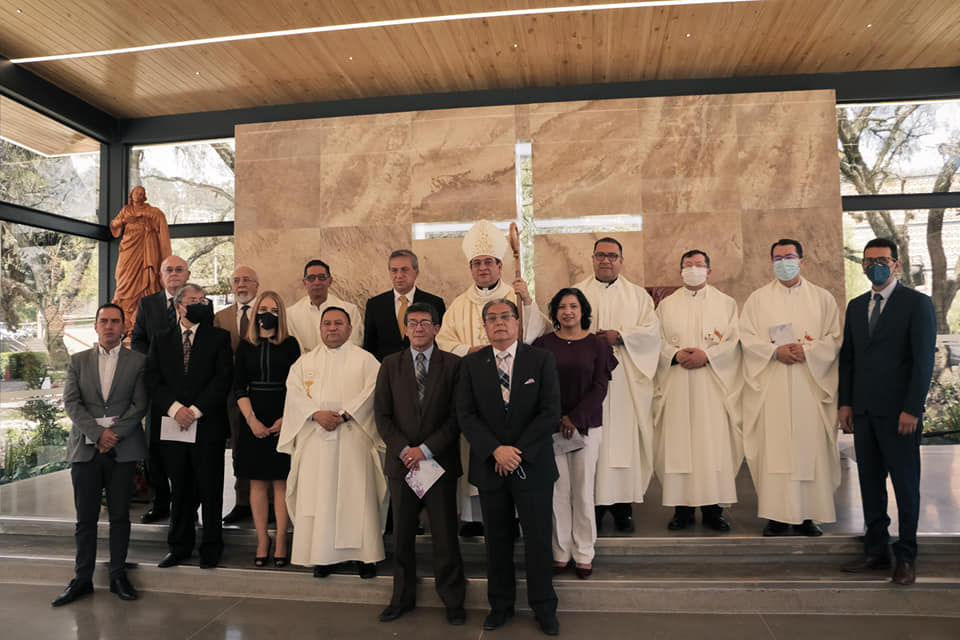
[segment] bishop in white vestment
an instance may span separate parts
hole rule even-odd
[[[595,243],[593,259],[594,276],[574,285],[584,293],[593,310],[593,325],[611,344],[620,366],[614,370],[603,405],[603,438],[600,447],[596,476],[595,502],[598,507],[598,525],[603,505],[613,505],[616,528],[627,533],[633,530],[632,504],[642,502],[653,471],[653,424],[652,407],[653,383],[660,352],[660,330],[652,299],[643,287],[630,282],[620,275],[624,259],[620,243],[611,238],[603,238]]]
[[[740,337],[744,355],[743,428],[745,454],[757,492],[759,517],[769,519],[763,535],[784,535],[790,523],[802,534],[814,536],[823,534],[815,522],[835,522],[834,493],[840,482],[840,465],[836,441],[837,423],[838,355],[842,339],[838,306],[832,294],[801,277],[802,249],[795,240],[780,240],[773,248],[775,280],[752,293],[743,307],[740,325]]]
[[[710,268],[707,254],[695,249],[683,255],[681,275],[685,285],[663,300],[656,310],[661,323],[662,346],[655,384],[654,412],[655,420],[655,469],[662,486],[662,505],[676,507],[668,529],[680,530],[694,523],[694,507],[701,506],[704,524],[718,531],[729,531],[729,524],[722,514],[722,506],[737,502],[735,479],[743,458],[740,416],[741,359],[736,301],[707,283]]]
[[[382,458],[385,448],[376,428],[373,413],[373,394],[380,364],[373,356],[348,340],[350,326],[341,310],[329,309],[324,315],[321,326],[322,344],[302,356],[291,368],[287,381],[287,394],[278,450],[292,455],[287,485],[286,503],[294,528],[291,561],[296,564],[317,567],[314,574],[321,578],[330,573],[330,566],[347,561],[361,561],[361,577],[375,576],[374,563],[384,559],[382,536],[386,513],[386,484],[382,469]]]
[[[482,316],[483,305],[492,300],[503,299],[515,300],[519,292],[523,301],[523,341],[528,344],[544,333],[549,324],[529,294],[524,280],[517,280],[511,284],[502,280],[502,260],[508,248],[505,234],[489,221],[481,220],[476,223],[465,236],[462,245],[474,282],[464,293],[460,294],[446,310],[436,341],[440,348],[462,357],[489,344]],[[461,437],[461,460],[464,472],[460,479],[459,504],[461,520],[466,523],[460,534],[465,536],[483,535],[479,524],[482,520],[477,489],[469,483],[469,446],[465,438]]]

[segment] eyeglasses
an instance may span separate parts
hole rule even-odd
[[[893,266],[897,260],[893,258],[886,256],[871,258],[863,258],[862,263],[863,267],[868,267],[874,264],[881,264],[889,266]]]
[[[594,258],[599,262],[607,261],[614,262],[618,260],[621,256],[617,253],[598,253],[600,252],[592,254]]]
[[[472,269],[480,268],[485,267],[489,268],[495,265],[497,261],[490,258],[482,260],[471,260],[469,264]]]
[[[257,281],[255,279],[245,276],[241,277],[235,278],[232,279],[233,284],[238,284],[242,283],[247,284],[252,283]]]
[[[489,314],[484,317],[484,323],[494,323],[498,321],[498,320],[502,321],[507,322],[515,317],[512,312],[506,312],[499,314]]]
[[[410,319],[412,320],[407,320],[406,325],[407,329],[414,329],[418,327],[427,329],[431,328],[434,324],[431,320],[427,319],[419,320],[419,321]]]
[[[195,304],[201,304],[205,306],[210,305],[210,300],[207,298],[196,298],[184,297],[180,302],[181,305],[187,306]]]
[[[784,260],[794,260],[799,259],[799,256],[791,253],[792,254],[788,254],[776,256],[773,257],[773,262],[780,262]]]
[[[180,266],[175,267],[167,267],[162,270],[166,273],[183,273],[187,271],[186,267]]]
[[[316,281],[323,282],[331,278],[331,276],[327,274],[309,274],[304,276],[304,280],[310,283],[312,283]]]

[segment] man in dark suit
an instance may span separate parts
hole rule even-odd
[[[936,322],[933,304],[928,296],[899,284],[896,277],[901,268],[896,244],[887,239],[878,238],[868,242],[864,250],[863,269],[873,285],[871,291],[850,301],[846,312],[844,337],[839,357],[839,421],[844,432],[853,432],[866,531],[864,539],[864,557],[843,566],[849,572],[890,570],[886,480],[889,473],[895,493],[899,516],[899,539],[893,546],[896,563],[891,582],[905,586],[915,582],[916,535],[919,511],[920,453],[923,408],[932,376],[936,338]]]
[[[175,293],[191,276],[186,261],[178,256],[170,255],[162,262],[160,275],[163,289],[140,300],[131,337],[131,345],[132,349],[145,355],[149,353],[151,341],[157,335],[175,327],[177,323],[177,314],[174,306],[173,297]],[[146,461],[147,479],[153,495],[152,505],[141,517],[142,523],[152,523],[169,518],[170,498],[169,478],[160,451],[159,426],[152,428],[152,412],[148,411],[146,418],[146,428],[149,445],[149,452]]]
[[[394,589],[390,604],[380,615],[380,620],[387,623],[415,608],[416,576],[415,542],[420,509],[425,506],[430,520],[433,548],[436,589],[445,605],[448,622],[457,626],[465,623],[464,601],[466,585],[457,534],[458,519],[456,505],[457,481],[461,473],[459,453],[459,434],[454,407],[454,396],[460,358],[436,347],[435,336],[439,330],[440,316],[434,307],[425,303],[415,303],[406,308],[404,322],[411,348],[386,356],[379,371],[374,400],[377,428],[386,445],[385,473],[390,490],[394,516]],[[445,471],[420,499],[405,480],[406,475],[431,458]]]
[[[554,358],[550,353],[518,342],[520,327],[516,305],[504,298],[486,303],[481,315],[490,345],[464,357],[461,363],[457,397],[457,410],[460,426],[470,445],[469,481],[478,488],[485,527],[488,571],[488,599],[491,609],[482,626],[486,630],[498,629],[513,615],[516,590],[513,559],[514,533],[514,512],[518,513],[523,533],[529,602],[541,630],[550,636],[560,632],[556,615],[557,597],[552,584],[552,493],[558,474],[552,446],[552,434],[557,430],[561,415],[559,385]]]
[[[201,506],[203,533],[199,550],[201,568],[212,568],[218,564],[222,551],[222,514],[225,442],[228,435],[224,400],[232,381],[232,364],[229,332],[212,326],[213,312],[202,287],[187,283],[176,292],[175,301],[179,319],[179,326],[153,338],[147,368],[148,387],[152,390],[154,424],[161,427],[163,417],[171,419],[170,426],[191,437],[192,442],[163,439],[162,453],[171,481],[172,500],[170,521],[167,539],[169,551],[159,563],[160,568],[174,566],[192,554],[195,540],[194,518],[198,498]]]
[[[214,326],[228,331],[230,335],[232,353],[235,354],[238,344],[245,336],[257,312],[251,307],[257,296],[259,286],[257,273],[251,268],[246,266],[237,266],[232,275],[232,292],[234,296],[234,303],[216,313],[214,317]],[[249,501],[249,479],[237,476],[235,471],[235,506],[223,519],[224,524],[234,524],[252,517]],[[235,457],[239,429],[249,429],[241,414],[235,397],[231,389],[226,398],[226,409],[230,430],[231,446]]]
[[[412,251],[403,249],[392,252],[388,261],[388,267],[393,289],[373,297],[367,301],[364,314],[364,325],[363,348],[372,354],[381,362],[387,355],[403,350],[409,346],[409,339],[405,336],[404,313],[412,303],[427,303],[434,307],[442,319],[445,309],[444,301],[439,297],[418,289],[415,285],[419,272],[418,258]]]
[[[66,412],[72,422],[67,454],[70,462],[77,516],[75,577],[51,605],[61,606],[93,591],[92,578],[96,561],[97,525],[103,490],[106,489],[109,516],[110,590],[123,600],[136,600],[138,595],[126,576],[125,565],[130,533],[129,506],[133,490],[133,477],[137,461],[145,457],[147,449],[141,421],[147,409],[148,400],[144,377],[146,357],[121,346],[126,321],[122,308],[113,304],[103,304],[97,311],[95,325],[98,341],[94,348],[73,355],[69,365],[63,398]]]

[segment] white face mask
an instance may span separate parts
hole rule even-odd
[[[686,286],[695,287],[702,285],[706,280],[708,273],[708,268],[706,267],[691,266],[682,268],[681,273],[682,280]]]

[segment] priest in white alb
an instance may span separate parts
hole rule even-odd
[[[372,355],[350,342],[351,319],[343,309],[331,307],[324,311],[320,325],[322,343],[299,358],[291,368],[287,380],[287,392],[278,450],[292,456],[287,484],[286,503],[294,528],[291,563],[314,567],[314,577],[326,577],[337,564],[359,560],[362,579],[376,576],[375,563],[385,559],[382,536],[386,513],[386,484],[382,469],[382,458],[385,448],[376,428],[373,412],[373,394],[380,364]]]
[[[836,441],[837,423],[838,355],[842,339],[838,306],[832,294],[800,276],[804,251],[797,240],[780,239],[772,246],[771,255],[775,280],[752,293],[741,310],[740,333],[744,362],[744,381],[742,402],[744,451],[758,495],[758,516],[769,520],[762,533],[766,536],[787,535],[792,524],[796,533],[809,536],[823,535],[817,522],[835,522],[834,494],[840,482],[840,464]]]
[[[614,370],[603,405],[604,436],[600,446],[596,477],[595,494],[598,531],[606,509],[612,510],[616,529],[622,532],[633,532],[632,504],[642,502],[653,471],[653,423],[652,408],[653,382],[660,354],[660,330],[652,299],[645,289],[620,276],[623,265],[623,248],[615,238],[606,237],[595,241],[593,253],[594,275],[574,285],[584,293],[593,310],[593,325],[612,347],[620,366]]]
[[[320,319],[325,309],[332,306],[342,308],[349,314],[355,329],[351,334],[350,341],[358,346],[362,345],[363,321],[358,307],[353,304],[338,297],[329,291],[333,281],[329,265],[321,260],[315,259],[309,261],[304,268],[303,283],[306,294],[287,309],[287,321],[289,334],[295,337],[300,345],[302,353],[306,353],[320,344]]]
[[[721,508],[737,501],[735,479],[743,459],[740,414],[741,361],[736,301],[707,283],[711,271],[709,255],[697,249],[685,252],[681,258],[681,276],[684,286],[663,300],[656,310],[661,324],[662,347],[655,385],[654,409],[655,427],[655,469],[662,486],[662,505],[676,508],[667,528],[674,532],[694,524],[696,506],[701,508],[704,525],[718,531],[729,531],[730,526]]]
[[[491,300],[500,299],[515,300],[519,296],[522,301],[523,341],[528,344],[544,333],[549,324],[530,295],[525,281],[521,278],[508,283],[501,278],[504,257],[509,246],[505,233],[486,219],[474,224],[463,239],[462,246],[474,283],[454,300],[443,315],[441,328],[435,340],[440,348],[462,357],[489,345],[482,317],[483,306]],[[464,471],[461,477],[458,501],[462,525],[460,535],[467,537],[483,535],[482,519],[477,489],[469,483],[469,449],[465,438],[461,437],[461,459]]]

